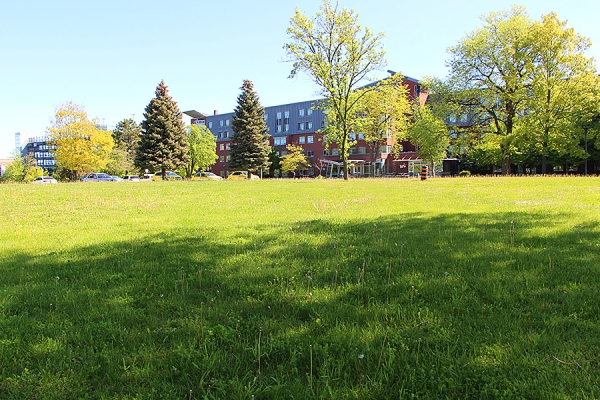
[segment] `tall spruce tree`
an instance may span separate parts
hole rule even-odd
[[[135,165],[141,169],[148,169],[156,173],[160,172],[164,180],[167,170],[178,169],[184,167],[188,161],[188,144],[187,135],[178,105],[168,93],[168,88],[162,80],[155,90],[155,96],[145,108],[144,119],[141,124],[143,132],[135,155]]]
[[[234,115],[232,121],[233,136],[230,153],[230,161],[228,166],[230,170],[247,170],[249,178],[251,173],[259,170],[268,168],[270,164],[269,158],[269,154],[271,150],[268,139],[268,128],[264,119],[265,115],[265,110],[261,105],[257,94],[254,90],[253,82],[245,79],[241,88],[242,92],[238,97]]]

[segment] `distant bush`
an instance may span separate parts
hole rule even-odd
[[[462,170],[464,171],[460,171],[459,176],[462,177],[469,177],[471,176],[471,172],[467,170]]]

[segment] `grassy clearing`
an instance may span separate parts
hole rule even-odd
[[[600,270],[600,178],[472,178],[467,179],[403,180],[216,182],[161,182],[138,184],[1,185],[0,194],[0,398],[210,399],[225,398],[411,398],[600,398]]]

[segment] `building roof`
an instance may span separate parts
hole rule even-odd
[[[197,118],[195,119],[206,117],[207,115],[201,112],[194,110],[188,110],[190,111],[185,111],[182,113],[189,116],[192,118]]]

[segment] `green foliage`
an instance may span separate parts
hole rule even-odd
[[[189,161],[185,171],[185,176],[191,177],[197,170],[209,170],[212,165],[214,165],[218,158],[216,151],[216,138],[206,126],[202,125],[191,125],[187,127],[188,139],[188,149]]]
[[[297,170],[306,169],[308,166],[308,161],[303,151],[302,146],[297,146],[289,143],[286,147],[288,152],[283,158],[283,162],[281,164],[281,169],[283,173],[287,173],[292,172],[295,178]]]
[[[276,172],[277,171],[281,172],[281,162],[278,151],[275,147],[271,147],[271,151],[269,154],[269,163],[270,161],[269,169],[269,173],[271,176],[275,176]]]
[[[397,147],[407,137],[409,122],[408,117],[411,113],[411,107],[408,88],[402,82],[403,76],[396,73],[391,77],[380,81],[373,87],[364,88],[359,90],[359,98],[356,108],[357,118],[354,122],[353,131],[362,133],[370,149],[371,161],[374,164],[379,155],[380,147],[389,143],[394,143]],[[376,170],[372,168],[370,173],[374,174]]]
[[[186,165],[189,159],[188,152],[188,139],[178,105],[168,93],[168,88],[162,80],[155,90],[155,96],[145,108],[144,119],[140,125],[143,131],[135,155],[135,165],[141,170],[147,169],[152,172],[159,173],[164,177],[166,170],[176,170]]]
[[[353,124],[357,117],[357,103],[367,91],[356,93],[356,89],[369,78],[373,72],[383,68],[386,64],[380,42],[384,34],[373,34],[368,27],[362,28],[358,22],[358,15],[351,10],[339,8],[339,3],[331,4],[330,0],[325,0],[314,18],[308,18],[297,9],[290,22],[290,26],[287,30],[290,41],[284,47],[293,66],[290,77],[296,76],[302,70],[320,87],[320,91],[325,99],[322,104],[328,123],[325,131],[329,143],[337,143],[344,166],[345,179],[348,179],[348,164],[349,149],[353,144],[349,136],[353,128]]]
[[[82,106],[69,102],[57,108],[55,113],[55,117],[48,132],[50,143],[55,146],[54,155],[56,162],[56,168],[60,170],[74,180],[83,174],[104,169],[109,161],[110,155],[114,145],[111,133],[97,128],[96,120],[89,120],[87,114]]]
[[[597,378],[600,374],[598,329],[600,272],[597,267],[600,231],[599,178],[523,178],[430,179],[424,184],[417,179],[319,180],[217,183],[204,190],[200,182],[168,182],[133,185],[3,185],[0,203],[5,228],[0,249],[0,397],[10,399],[133,399],[326,398],[341,399],[454,398],[600,399]]]
[[[469,177],[471,176],[471,172],[467,170],[462,170],[461,172],[460,170],[459,176],[462,177]]]
[[[25,175],[25,161],[19,152],[15,150],[12,155],[14,159],[11,163],[7,165],[3,175],[0,178],[0,182],[12,182],[16,183],[18,182],[22,182]]]
[[[110,160],[106,169],[109,174],[114,175],[122,175],[135,170],[135,154],[139,144],[142,131],[142,127],[132,119],[125,119],[117,123],[112,133],[115,147],[110,155]]]
[[[503,173],[508,173],[511,162],[518,165],[528,164],[537,155],[534,146],[542,159],[542,169],[545,170],[546,160],[551,152],[569,158],[584,158],[583,151],[580,146],[582,121],[589,123],[598,110],[600,85],[593,59],[586,57],[584,53],[590,46],[590,40],[579,35],[554,13],[542,16],[541,21],[532,21],[523,6],[514,6],[509,10],[484,16],[484,26],[470,33],[449,50],[452,57],[449,63],[451,74],[446,82],[437,81],[430,82],[436,97],[436,102],[446,111],[453,110],[470,116],[476,124],[488,125],[488,133],[500,136],[501,140],[497,141],[502,157]]]
[[[244,80],[243,84],[241,88],[242,92],[238,97],[234,115],[232,121],[233,138],[231,139],[230,160],[228,165],[229,171],[238,170],[247,170],[249,173],[269,168],[269,154],[271,150],[268,139],[268,128],[264,119],[265,112],[250,80]]]
[[[414,109],[414,123],[409,129],[409,137],[412,143],[417,144],[417,152],[420,157],[429,164],[433,171],[433,163],[439,162],[445,157],[450,141],[448,130],[443,120],[436,117],[431,111],[430,107],[426,105],[415,105]]]

